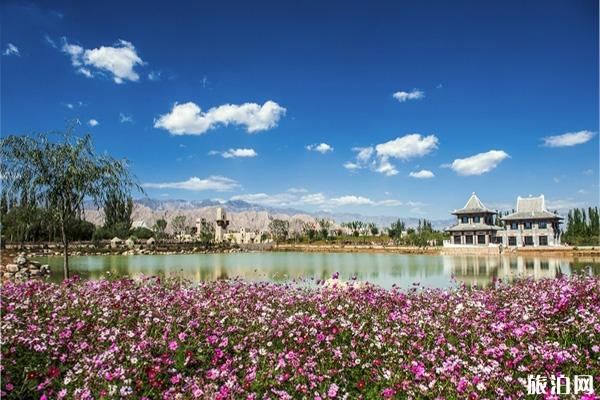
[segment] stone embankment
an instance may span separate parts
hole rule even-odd
[[[14,258],[12,263],[8,263],[5,265],[0,265],[0,272],[3,279],[7,279],[21,281],[33,278],[48,276],[50,273],[50,269],[49,265],[40,263],[40,262],[32,260],[28,260],[24,253],[21,253]]]

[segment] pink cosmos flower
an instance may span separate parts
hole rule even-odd
[[[337,395],[338,389],[339,389],[337,385],[334,383],[332,383],[329,388],[328,391],[328,397],[331,398],[335,398]]]
[[[175,351],[178,347],[177,341],[173,340],[169,342],[168,347],[171,351]]]

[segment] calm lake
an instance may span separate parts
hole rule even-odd
[[[349,280],[354,276],[360,281],[367,281],[389,289],[394,284],[406,289],[417,283],[424,287],[443,288],[454,286],[459,282],[484,286],[494,279],[512,280],[516,277],[531,276],[537,279],[572,273],[600,275],[600,259],[582,258],[548,258],[542,257],[409,255],[374,253],[312,253],[290,252],[260,252],[256,253],[170,255],[98,256],[74,256],[70,258],[71,271],[85,279],[99,279],[109,272],[114,276],[159,275],[172,275],[195,281],[240,277],[247,280],[260,281],[285,282],[297,278],[328,279],[334,272],[340,272],[340,279]],[[51,265],[53,272],[50,279],[60,282],[62,274],[62,257],[40,257],[40,261]]]

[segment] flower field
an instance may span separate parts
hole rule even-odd
[[[526,280],[507,285],[499,282],[486,289],[422,290],[386,290],[368,285],[345,288],[254,283],[238,280],[209,282],[193,285],[150,278],[138,282],[130,279],[87,281],[70,280],[60,285],[37,281],[18,284],[6,283],[1,290],[2,332],[1,387],[3,399],[111,399],[115,398],[148,399],[283,399],[402,398],[489,399],[526,397],[526,375],[594,375],[596,394],[600,385],[600,278],[576,277],[534,281]]]

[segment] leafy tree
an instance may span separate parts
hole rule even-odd
[[[269,225],[269,230],[274,239],[278,242],[286,240],[288,236],[289,228],[289,221],[285,220],[277,219],[273,219]]]
[[[397,242],[399,242],[402,237],[402,234],[405,229],[405,223],[399,219],[394,222],[393,222],[388,230],[388,235],[389,233],[390,238]]]
[[[156,220],[154,225],[152,228],[158,238],[162,238],[165,237],[165,234],[167,226],[167,222],[166,220],[161,218],[161,219]]]
[[[365,226],[365,224],[361,221],[355,220],[357,221],[352,221],[345,224],[346,227],[351,230],[352,234],[356,237],[358,237]]]
[[[136,228],[135,228],[130,231],[131,235],[136,237],[140,239],[148,239],[154,236],[154,232],[151,230],[145,227],[138,227]]]
[[[320,219],[318,220],[319,230],[319,234],[322,240],[327,240],[329,234],[329,230],[331,226],[331,222],[329,220],[325,219]]]
[[[372,222],[367,224],[367,227],[369,231],[372,236],[376,236],[379,232],[379,230],[376,224]]]
[[[586,214],[585,209],[573,209],[568,212],[565,231],[562,237],[563,242],[573,245],[600,245],[600,215],[598,207],[589,207]]]
[[[131,229],[132,221],[131,217],[133,208],[133,202],[131,197],[127,197],[121,196],[118,192],[114,193],[110,192],[104,203],[104,207],[105,221],[104,226],[109,232],[110,230],[112,236],[125,237],[129,235]]]
[[[172,221],[171,222],[172,229],[174,234],[176,235],[186,233],[187,227],[188,229],[187,221],[186,217],[183,215],[179,215],[175,217],[174,217]]]
[[[198,233],[199,241],[204,244],[208,244],[212,242],[214,239],[215,232],[215,228],[213,224],[207,221],[203,218],[201,221],[200,230]]]
[[[313,241],[316,237],[317,236],[317,232],[314,225],[311,223],[309,223],[308,222],[303,224],[302,229],[303,234],[307,237],[309,242]]]
[[[121,196],[128,195],[132,187],[142,190],[129,172],[127,163],[122,160],[117,160],[107,155],[99,155],[95,153],[90,135],[79,137],[74,136],[72,128],[68,128],[66,132],[58,132],[59,140],[51,140],[52,135],[43,133],[33,136],[22,136],[10,135],[0,140],[0,154],[1,158],[0,169],[3,179],[2,191],[16,195],[27,195],[31,201],[51,212],[52,218],[58,224],[63,248],[63,266],[65,279],[69,277],[69,243],[68,226],[74,220],[83,216],[84,201],[89,200],[99,208],[107,199],[110,193],[117,193]]]

